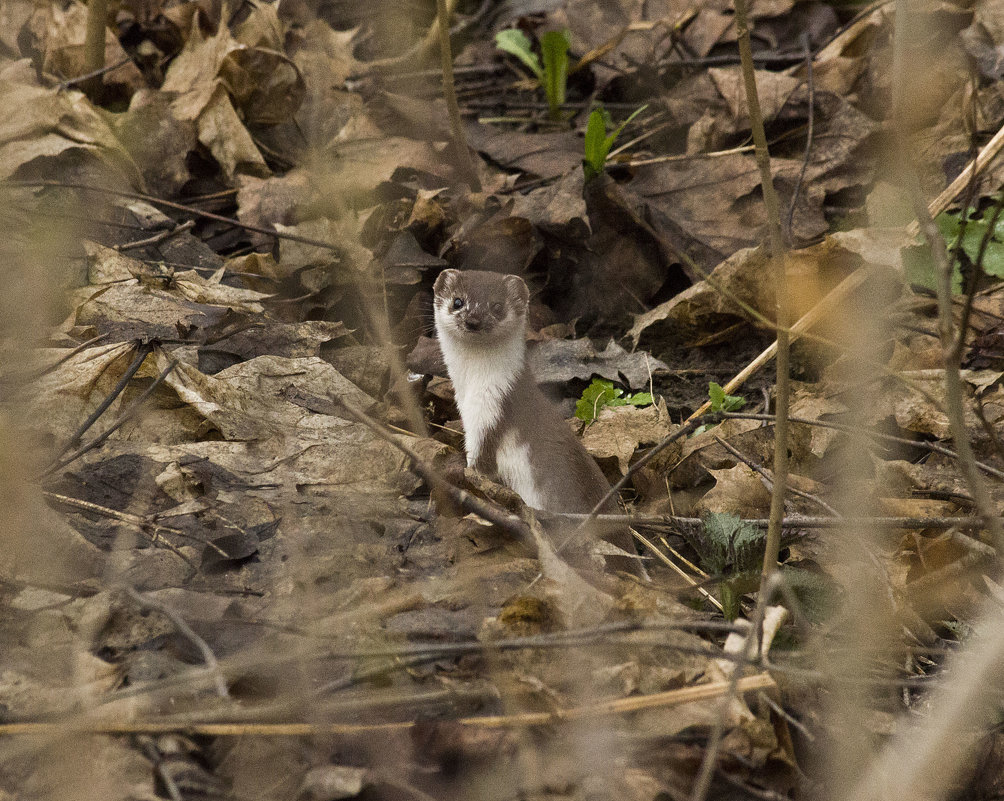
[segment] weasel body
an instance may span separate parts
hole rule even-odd
[[[495,477],[518,493],[529,506],[547,511],[587,513],[610,491],[606,478],[554,406],[542,395],[526,363],[525,335],[529,296],[527,286],[519,276],[480,271],[447,270],[441,273],[434,285],[434,316],[439,343],[451,379],[464,428],[468,465]],[[633,552],[630,538],[616,544]],[[615,513],[616,504],[609,500],[603,510]],[[640,563],[631,568],[643,574]]]

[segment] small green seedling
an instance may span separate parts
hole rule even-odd
[[[726,620],[734,620],[740,612],[740,601],[743,594],[755,590],[758,585],[759,571],[765,540],[765,532],[734,515],[722,513],[712,513],[703,518],[703,533],[687,540],[698,553],[702,568],[713,576],[720,577],[719,598]]]
[[[741,611],[742,596],[759,590],[766,532],[758,526],[735,515],[724,513],[711,513],[702,517],[702,530],[683,530],[684,537],[697,554],[700,567],[716,580],[719,600],[726,620],[734,620]],[[796,566],[782,565],[780,569],[787,588],[799,600],[803,612],[813,621],[825,619],[835,607],[837,599],[836,585],[824,575]]]
[[[742,396],[728,395],[720,385],[714,382],[709,382],[710,412],[729,412],[741,410],[746,403],[746,399]],[[695,436],[714,427],[716,424],[710,423],[706,423],[696,428],[693,435]]]
[[[978,214],[974,209],[940,213],[935,220],[938,228],[945,241],[950,255],[956,252],[964,253],[970,263],[975,264],[979,261],[980,250],[984,237],[988,236],[987,246],[983,255],[982,268],[986,275],[1004,280],[1004,215],[998,215],[992,231],[990,227],[994,220],[994,206]],[[934,263],[928,247],[917,247],[904,250],[904,262],[907,276],[911,283],[933,289],[937,286]],[[963,282],[958,258],[953,260],[952,289],[953,294],[961,294]]]
[[[561,105],[565,102],[569,60],[568,51],[570,44],[567,30],[546,32],[539,37],[543,61],[533,52],[529,38],[519,29],[507,29],[497,33],[495,40],[498,48],[515,56],[529,68],[545,91],[548,101],[550,118],[554,120],[561,119]]]
[[[614,386],[613,382],[605,379],[594,379],[590,385],[584,390],[581,399],[577,401],[576,406],[575,416],[587,423],[593,422],[604,407],[631,405],[640,407],[651,405],[654,401],[652,394],[647,392],[642,392],[626,395],[624,390]]]
[[[625,126],[629,124],[634,118],[647,108],[646,104],[635,111],[609,134],[606,134],[612,123],[609,113],[601,107],[593,110],[589,117],[585,137],[583,167],[586,181],[592,180],[603,172],[610,151],[616,139]]]

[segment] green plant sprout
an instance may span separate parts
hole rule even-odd
[[[998,279],[1004,278],[1004,215],[999,215],[991,231],[995,207],[991,207],[979,213],[973,209],[941,213],[935,219],[938,229],[945,240],[949,253],[962,252],[973,265],[978,261],[982,241],[989,231],[987,246],[983,256],[982,267],[985,274]],[[931,289],[936,287],[934,262],[927,247],[904,249],[904,263],[908,280],[912,283]],[[953,294],[961,294],[963,281],[958,258],[953,260],[952,289]]]
[[[720,385],[714,382],[709,382],[709,386],[710,412],[729,412],[741,410],[747,401],[743,396],[728,395]],[[705,423],[697,428],[692,436],[696,436],[712,428],[718,424],[710,423]]]
[[[741,596],[758,590],[760,582],[760,570],[766,538],[766,532],[754,524],[735,515],[726,513],[710,513],[702,517],[702,530],[684,533],[684,537],[697,554],[700,567],[717,580],[718,596],[726,620],[733,620],[741,613]],[[802,567],[783,565],[781,569],[786,584],[802,605],[802,610],[812,620],[823,620],[836,605],[836,587],[823,576]]]
[[[576,403],[575,417],[589,423],[593,422],[604,407],[632,405],[638,407],[651,405],[654,401],[652,394],[647,392],[642,392],[626,395],[624,390],[614,386],[613,382],[605,379],[594,379],[590,385],[584,390],[582,396]]]
[[[549,107],[549,116],[553,121],[561,118],[561,105],[565,102],[569,60],[568,53],[570,42],[567,30],[545,32],[540,37],[540,44],[543,61],[532,49],[530,39],[520,29],[507,29],[497,33],[495,38],[496,46],[500,49],[515,56],[529,68],[545,91]]]
[[[585,137],[583,167],[586,181],[592,180],[603,172],[610,151],[616,139],[626,125],[647,108],[647,103],[636,110],[609,134],[606,134],[612,123],[609,113],[602,107],[597,108],[592,111],[588,120]]]
[[[732,621],[739,615],[741,595],[758,587],[759,571],[765,540],[765,532],[735,515],[723,513],[711,513],[703,518],[703,536],[687,538],[691,545],[697,551],[702,568],[713,576],[722,577],[718,586],[719,598],[726,619]]]

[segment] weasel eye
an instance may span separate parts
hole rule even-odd
[[[459,297],[455,297],[452,303],[452,307],[454,310],[458,310],[464,307],[465,304],[463,299]]]
[[[492,313],[497,317],[501,317],[503,314],[503,305],[500,303],[493,303],[491,307]]]

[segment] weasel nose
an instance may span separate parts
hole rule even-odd
[[[465,317],[463,323],[465,328],[469,331],[479,331],[483,326],[483,321],[479,315],[470,314]]]

